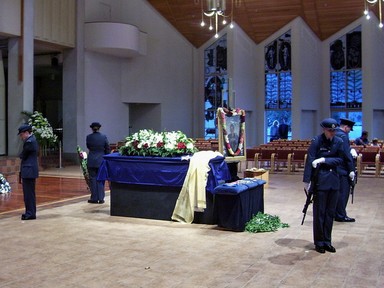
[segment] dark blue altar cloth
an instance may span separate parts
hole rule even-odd
[[[99,169],[98,180],[108,180],[112,182],[127,184],[160,186],[177,187],[182,187],[189,165],[189,160],[183,160],[183,157],[161,157],[139,156],[123,156],[118,153],[113,153],[104,156],[104,159]],[[215,187],[231,178],[225,159],[223,156],[218,156],[210,160],[209,165],[211,169],[208,174],[208,178],[206,190],[212,193]]]

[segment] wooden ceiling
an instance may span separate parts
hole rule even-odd
[[[364,5],[364,0],[251,0],[234,0],[234,10],[233,14],[234,22],[241,27],[254,42],[258,44],[280,29],[294,19],[300,16],[320,39],[324,40],[363,15]],[[201,7],[203,1],[204,9],[207,10],[207,5],[206,0],[146,0],[197,48],[213,37],[214,32],[209,31],[207,27],[203,29],[200,25],[202,12]],[[231,13],[231,0],[227,0],[227,13]]]

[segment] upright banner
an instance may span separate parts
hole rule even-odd
[[[5,155],[6,153],[6,142],[7,138],[6,131],[6,109],[5,88],[5,80],[2,53],[0,49],[0,155]]]

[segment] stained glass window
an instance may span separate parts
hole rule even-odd
[[[291,139],[291,117],[292,95],[292,84],[291,61],[291,38],[290,31],[289,31],[265,47],[265,109],[267,142],[276,139]],[[281,129],[277,128],[281,125]],[[284,128],[288,126],[288,130]]]
[[[204,55],[204,65],[205,69],[204,78],[204,90],[205,112],[205,139],[216,138],[218,137],[218,130],[215,122],[217,107],[227,107],[228,103],[228,87],[227,64],[227,39],[225,35],[205,50]]]
[[[362,86],[362,74],[361,65],[362,61],[361,46],[361,28],[360,26],[331,43],[330,48],[330,100],[331,116],[338,121],[341,118],[347,118],[355,122],[354,128],[349,134],[349,138],[352,140],[361,136],[362,128],[362,107],[363,103]]]
[[[362,105],[362,82],[361,59],[361,29],[359,26],[358,28],[334,41],[330,46],[330,65],[331,69],[330,76],[330,102],[331,109],[361,109]]]

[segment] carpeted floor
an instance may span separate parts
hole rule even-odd
[[[301,175],[270,174],[269,187],[264,190],[265,213],[279,216],[282,222],[288,223],[291,227],[268,233],[231,232],[220,229],[215,225],[183,224],[175,222],[110,216],[109,195],[103,205],[88,204],[84,196],[59,205],[38,207],[38,220],[20,221],[20,215],[0,218],[0,287],[18,288],[23,287],[150,287],[163,288],[229,287],[233,288],[246,287],[384,287],[384,223],[383,194],[384,178],[361,177],[356,187],[354,204],[348,206],[349,216],[357,218],[355,223],[334,223],[333,244],[338,251],[334,254],[329,253],[321,254],[315,252],[312,242],[312,205],[309,209],[305,223],[301,227],[302,211],[305,200]]]

